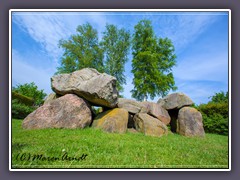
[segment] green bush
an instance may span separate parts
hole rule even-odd
[[[31,106],[28,106],[24,104],[19,102],[19,100],[15,99],[13,99],[12,102],[12,118],[23,119],[29,114],[35,110],[35,108]]]
[[[210,102],[207,104],[203,104],[199,105],[197,109],[202,113],[203,119],[203,123],[205,131],[209,133],[212,133],[224,135],[228,135],[228,119],[229,121],[228,114],[228,103],[226,102],[216,103]]]
[[[22,95],[27,96],[27,97],[32,99],[34,101],[34,105],[37,105],[38,106],[43,104],[44,100],[45,96],[46,98],[46,93],[43,92],[43,90],[39,90],[37,86],[36,86],[34,82],[30,82],[32,83],[27,83],[20,85],[15,86],[17,87],[13,87],[13,91]]]
[[[211,102],[207,104],[203,104],[199,106],[200,110],[201,111],[206,114],[209,115],[220,114],[225,118],[229,117],[228,116],[228,103],[223,102],[221,103],[213,103]]]
[[[23,95],[14,91],[12,91],[12,98],[13,100],[16,99],[21,103],[28,106],[32,106],[34,103],[33,99]]]
[[[203,118],[204,128],[206,132],[211,133],[219,134],[224,135],[228,135],[228,118],[225,118],[219,114],[215,114],[211,116],[207,116],[206,114],[203,114]]]
[[[22,85],[18,85],[12,88],[12,118],[22,119],[26,117],[29,114],[34,111],[37,107],[42,105],[44,101],[44,99],[46,95],[43,91],[44,90],[38,90],[38,88],[35,84],[34,82],[30,83],[27,83]]]

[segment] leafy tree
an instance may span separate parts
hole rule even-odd
[[[44,90],[38,90],[38,88],[35,84],[34,82],[30,82],[32,83],[27,83],[20,85],[15,86],[17,87],[13,87],[13,95],[14,93],[15,92],[22,95],[32,99],[34,103],[33,105],[40,105],[42,104],[44,99],[46,96],[46,94],[42,91]]]
[[[217,93],[213,96],[210,97],[211,99],[210,103],[211,102],[216,103],[227,102],[228,104],[228,92],[224,93],[222,90],[221,92]]]
[[[172,72],[172,68],[176,63],[176,56],[174,53],[174,47],[170,39],[166,38],[164,39],[160,38],[158,39],[154,33],[150,20],[142,20],[134,27],[135,31],[133,37],[133,49],[132,56],[133,54],[132,65],[132,72],[134,75],[133,83],[135,88],[130,92],[132,92],[132,96],[138,100],[146,100],[149,96],[152,100],[156,95],[165,96],[171,89],[176,90],[174,78]]]
[[[59,43],[59,47],[61,47],[64,49],[64,53],[62,58],[60,67],[57,68],[57,74],[60,73],[69,73],[74,71],[77,70],[88,67],[97,69],[99,72],[103,72],[103,52],[101,48],[99,47],[98,36],[97,30],[92,27],[89,23],[87,23],[77,27],[77,34],[71,36],[70,39],[66,40],[60,40]]]
[[[117,81],[117,87],[120,93],[124,90],[123,89],[122,85],[127,83],[126,82],[124,72],[124,66],[128,59],[128,57],[127,57],[130,45],[130,33],[124,29],[123,28],[119,29],[118,30],[117,26],[106,24],[106,29],[103,33],[103,38],[101,44],[103,48],[106,59],[104,71],[108,74],[112,75],[112,76],[116,77]]]

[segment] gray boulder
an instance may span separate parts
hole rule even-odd
[[[180,109],[180,108],[185,106],[189,106],[193,104],[193,101],[186,95],[182,93],[173,93],[167,96],[162,99],[159,99],[157,103],[161,105],[161,106],[167,110],[176,109]]]
[[[118,101],[118,105],[116,105],[120,108],[126,109],[129,113],[135,114],[140,112],[141,111],[146,111],[144,110],[145,106],[142,103],[131,99],[119,98]]]
[[[26,117],[23,121],[22,126],[25,129],[33,129],[56,128],[68,128],[73,129],[78,128],[82,128],[86,127],[90,125],[92,120],[92,115],[90,107],[86,101],[76,95],[72,94],[68,94],[63,96],[49,102],[49,103],[45,104],[37,109]]]
[[[194,108],[190,107],[184,107],[179,110],[179,112],[177,122],[177,127],[176,132],[180,134],[181,135],[192,137],[193,136],[198,136],[203,137],[205,134],[202,121],[202,116],[200,112]]]
[[[169,115],[167,110],[165,109],[160,105],[156,103],[145,101],[141,103],[146,107],[147,111],[147,115],[148,114],[154,117],[155,117],[161,121],[166,125],[168,125],[170,123],[171,119]]]
[[[79,96],[84,98],[93,104],[96,105],[104,106],[112,108],[116,106],[118,97],[118,93],[116,87],[116,78],[112,76],[108,75],[104,73],[100,73],[96,70],[91,68],[86,68],[79,70],[69,74],[64,74],[56,75],[51,78],[51,82],[52,90],[58,94],[63,95],[71,93],[71,94],[75,94]]]
[[[162,122],[155,118],[145,113],[139,113],[134,116],[134,121],[136,130],[145,134],[145,135],[154,136],[159,136],[159,137],[163,135],[168,133],[168,129],[166,125]]]

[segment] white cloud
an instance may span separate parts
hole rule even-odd
[[[198,14],[190,14],[186,15],[182,14],[176,14],[178,15],[168,16],[160,16],[158,20],[154,22],[158,24],[158,26],[156,30],[161,37],[166,37],[170,38],[173,42],[177,51],[179,51],[184,48],[190,43],[192,42],[204,32],[207,28],[210,25],[217,20],[218,16],[210,15]]]
[[[206,103],[210,101],[210,98],[208,98],[212,96],[216,93],[222,91],[226,92],[228,90],[226,85],[224,83],[212,81],[197,81],[187,80],[183,80],[176,78],[175,81],[178,88],[176,92],[181,92],[185,94],[192,99],[195,104],[197,104]],[[153,101],[153,102],[157,102],[160,98],[161,97],[155,97]],[[170,91],[168,94],[175,93],[172,91]]]
[[[100,39],[102,35],[101,33],[104,29],[107,22],[110,23],[116,24],[111,17],[109,13],[100,12],[96,13],[66,12],[27,12],[16,12],[13,16],[13,21],[19,25],[37,42],[41,44],[49,55],[51,55],[54,59],[56,61],[62,53],[62,49],[58,48],[58,43],[61,38],[66,39],[72,34],[76,32],[76,27],[81,24],[88,22],[92,23],[94,27],[98,30]],[[141,17],[146,17],[151,18],[158,34],[159,35],[172,39],[177,49],[184,47],[190,42],[194,41],[208,26],[215,21],[217,16],[209,15],[185,15],[181,14],[172,16],[167,16],[159,14],[159,16],[157,17],[147,13]],[[120,25],[127,22],[124,17],[124,22],[118,23]],[[140,18],[138,15],[136,18]],[[132,16],[130,20],[132,21]]]
[[[109,13],[97,12],[99,13],[82,13],[66,12],[62,13],[52,12],[18,12],[13,14],[13,21],[16,23],[32,37],[36,42],[40,43],[45,50],[47,54],[51,56],[57,62],[58,58],[62,55],[62,50],[58,46],[59,40],[68,38],[71,34],[76,33],[76,27],[84,23],[89,22],[98,30],[100,39],[102,36],[101,32],[103,32],[105,28],[106,22],[116,24],[111,17]],[[176,49],[180,49],[184,47],[191,42],[201,34],[206,28],[209,25],[215,21],[217,16],[207,15],[185,15],[181,14],[172,16],[167,16],[159,14],[159,17],[147,13],[141,17],[146,17],[151,19],[156,30],[157,34],[165,37],[169,37],[175,45]],[[124,18],[124,22],[119,23],[119,21],[117,21],[119,25],[122,23],[126,24],[126,19]],[[123,17],[119,16],[120,20]],[[137,16],[136,16],[136,18],[141,18]],[[128,28],[130,28],[128,24]]]
[[[226,53],[219,52],[218,55],[214,54],[202,54],[194,55],[187,57],[181,61],[179,63],[173,70],[174,76],[177,78],[187,80],[204,80],[211,81],[228,82],[228,57]]]
[[[49,93],[52,92],[51,88],[51,84],[50,79],[53,74],[53,72],[48,71],[44,69],[38,68],[40,67],[35,67],[28,64],[22,59],[26,59],[28,57],[21,57],[19,53],[15,50],[13,50],[12,53],[12,85],[14,86],[18,84],[21,84],[33,82],[38,86],[38,89],[43,89],[45,93]]]
[[[100,32],[103,32],[106,22],[106,17],[102,16],[102,14],[88,14],[90,15],[76,13],[72,13],[68,14],[69,13],[39,12],[35,12],[31,13],[31,12],[26,13],[22,12],[18,12],[13,15],[13,21],[17,24],[34,39],[37,43],[41,44],[46,53],[53,58],[56,63],[61,55],[62,55],[63,51],[58,45],[60,39],[67,39],[71,34],[75,34],[77,26],[82,24],[88,22],[92,23],[94,27],[98,30],[100,38],[101,36]]]
[[[191,81],[185,80],[183,85],[181,82],[184,82],[178,79],[177,79],[178,88],[178,92],[183,92],[187,95],[197,104],[203,103],[207,103],[210,99],[208,98],[212,96],[216,93],[222,91],[226,92],[227,91],[227,87],[224,83],[220,82],[210,81]]]
[[[59,16],[53,15],[50,14],[52,13],[25,13],[21,14],[21,12],[19,13],[15,13],[13,16],[13,21],[17,24],[25,31],[38,43],[42,45],[48,55],[50,55],[57,63],[58,57],[62,54],[62,50],[58,47],[58,43],[60,39],[68,37],[70,33],[70,31]]]

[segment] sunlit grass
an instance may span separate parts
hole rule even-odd
[[[185,137],[175,134],[171,134],[161,137],[154,137],[146,136],[140,133],[113,134],[104,132],[100,130],[90,128],[73,130],[69,129],[54,129],[32,130],[25,130],[21,128],[22,120],[12,120],[12,168],[228,168],[228,137],[219,135],[207,134],[205,138],[191,138]],[[80,158],[83,154],[87,155],[85,159],[75,160],[70,160],[62,159],[63,153],[67,153],[69,157]],[[40,160],[33,159],[33,155],[42,155],[45,157],[57,158],[54,160],[49,160],[44,159]],[[27,153],[24,160],[24,153]]]

